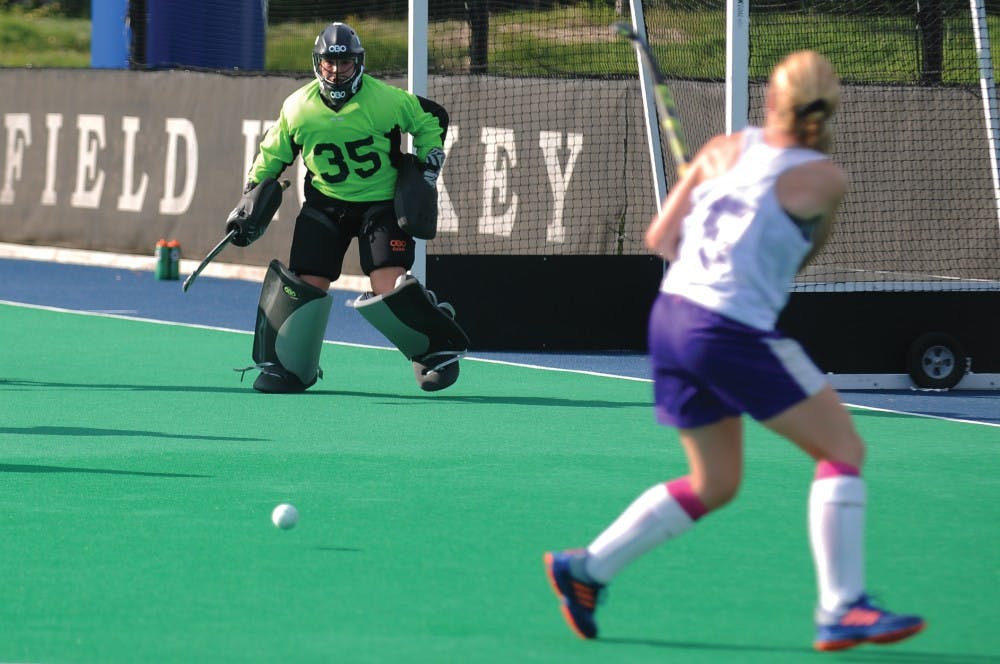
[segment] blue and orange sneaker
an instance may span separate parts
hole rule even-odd
[[[561,552],[547,552],[543,558],[548,578],[554,591],[561,600],[561,608],[565,621],[578,636],[585,639],[593,639],[597,637],[598,630],[594,617],[596,606],[602,595],[604,584],[584,582],[573,576],[570,569],[570,561],[573,557],[584,555],[582,550]]]
[[[871,604],[868,596],[864,594],[858,599],[849,605],[836,617],[834,622],[817,624],[817,633],[813,648],[820,651],[835,651],[854,647],[864,643],[887,644],[905,639],[923,630],[927,624],[920,616],[894,614]]]

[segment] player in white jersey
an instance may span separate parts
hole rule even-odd
[[[865,589],[863,539],[866,487],[860,475],[865,450],[845,406],[799,345],[774,328],[794,276],[823,246],[848,183],[843,170],[828,157],[832,134],[828,123],[839,103],[839,82],[830,61],[813,51],[798,51],[781,60],[770,76],[764,126],[713,138],[700,150],[683,178],[673,188],[646,233],[647,246],[671,262],[649,322],[649,347],[653,366],[656,416],[662,424],[677,427],[689,464],[689,475],[650,487],[584,549],[546,553],[546,569],[569,626],[582,638],[596,638],[595,607],[605,585],[629,563],[662,543],[687,531],[702,517],[734,498],[742,478],[744,412],[792,442],[817,461],[809,499],[809,533],[818,583],[816,650],[837,650],[867,643],[889,643],[911,636],[925,627],[922,617],[894,614],[872,605]]]

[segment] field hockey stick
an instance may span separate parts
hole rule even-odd
[[[661,120],[661,128],[666,132],[669,148],[677,166],[678,173],[683,176],[691,160],[690,154],[684,137],[676,104],[667,84],[666,79],[662,73],[647,41],[635,32],[632,27],[625,23],[616,23],[612,27],[615,34],[630,40],[654,77],[654,98]]]
[[[207,266],[238,234],[238,229],[234,228],[228,232],[226,236],[209,252],[192,274],[187,277],[182,286],[182,291],[186,292],[197,277]],[[282,180],[279,184],[282,192],[290,186],[289,180]]]
[[[218,254],[235,238],[238,233],[237,228],[229,231],[227,235],[209,252],[192,274],[187,277],[183,283],[181,291],[186,292],[197,277]]]

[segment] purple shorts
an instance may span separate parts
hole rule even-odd
[[[659,423],[680,428],[693,428],[713,423],[725,417],[746,413],[757,420],[769,419],[819,391],[826,383],[824,375],[812,362],[798,343],[776,331],[763,331],[719,315],[677,295],[660,293],[653,306],[649,323],[649,347],[654,377],[655,414]]]

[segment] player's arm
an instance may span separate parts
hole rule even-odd
[[[775,192],[782,207],[812,241],[812,247],[798,269],[804,268],[821,250],[831,235],[835,217],[848,185],[847,175],[840,166],[829,160],[823,160],[808,163],[790,170],[782,175],[776,183]]]
[[[447,130],[449,123],[449,115],[444,107],[432,100],[420,96],[416,96],[421,110],[425,114],[429,114],[436,120],[436,124],[430,121],[427,117],[422,118],[425,129],[432,141],[442,146]]]
[[[684,174],[670,190],[660,210],[645,233],[645,242],[648,249],[670,261],[675,260],[680,243],[682,222],[692,208],[691,194],[699,184],[720,174],[730,166],[732,161],[730,157],[734,145],[742,145],[742,138],[738,135],[728,136],[720,135],[712,139],[697,153]]]
[[[698,159],[696,158],[678,182],[671,188],[660,209],[645,233],[645,243],[648,249],[669,261],[675,260],[680,241],[682,221],[691,210],[691,193],[698,182]]]
[[[445,158],[443,147],[449,121],[448,113],[441,105],[427,98],[411,95],[410,99],[408,124],[402,128],[412,135],[414,148],[422,165],[425,178],[429,184],[434,185]]]
[[[280,206],[283,191],[288,185],[287,181],[279,183],[276,179],[294,159],[297,152],[292,143],[288,131],[283,111],[278,121],[266,131],[258,152],[248,174],[242,197],[226,220],[226,233],[235,232],[232,242],[235,246],[246,247],[261,237]]]
[[[254,160],[248,173],[246,191],[250,190],[257,184],[268,178],[277,179],[286,168],[291,165],[301,148],[293,142],[284,110],[283,109],[277,121],[265,132]]]

